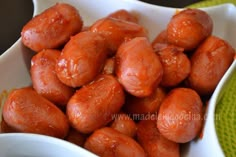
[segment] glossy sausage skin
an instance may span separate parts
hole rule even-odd
[[[147,154],[147,157],[180,157],[180,155],[179,144],[169,140],[164,137],[159,131],[156,125],[156,119],[154,114],[152,117],[153,119],[144,120],[140,121],[137,125],[138,129],[137,130],[137,140],[144,149]]]
[[[159,113],[158,114],[157,125],[160,132],[164,137],[168,139],[177,143],[185,143],[190,141],[194,139],[200,132],[202,125],[203,105],[200,97],[197,93],[197,92],[189,88],[176,88],[170,91],[170,92],[164,100],[160,107]]]
[[[71,36],[81,31],[83,23],[81,18],[77,10],[72,6],[68,4],[62,3],[57,3],[57,4],[49,8],[33,18],[23,27],[21,34],[23,44],[31,49],[36,52],[42,51],[43,49],[52,48],[57,48],[63,45],[69,40],[70,36]]]
[[[5,121],[9,126],[13,128],[19,132],[34,133],[47,135],[60,138],[64,138],[68,133],[69,125],[66,115],[58,108],[52,103],[40,95],[30,87],[23,87],[25,88],[16,89],[11,92],[8,97],[4,105],[3,110],[3,117]]]
[[[147,39],[148,38],[142,37],[137,37],[127,42],[122,44],[119,48],[116,55],[116,74],[121,84],[122,84],[126,91],[132,95],[139,97],[143,97],[151,95],[161,81],[163,73],[163,69],[159,58],[155,53],[152,48],[151,45]]]
[[[160,32],[155,38],[152,42],[152,46],[153,46],[158,43],[168,43],[167,38],[167,32],[168,31],[164,30]]]
[[[86,141],[85,144],[85,149],[86,149],[102,157],[146,157],[146,155],[142,147],[133,139],[111,128],[107,127],[106,127],[95,131]]]
[[[88,135],[83,134],[72,128],[70,128],[70,129],[67,136],[66,136],[65,140],[72,143],[77,145],[83,147],[84,143],[85,143],[87,136]]]
[[[102,127],[109,123],[112,119],[112,115],[118,113],[120,109],[124,103],[124,94],[122,86],[119,83],[114,76],[110,75],[99,75],[93,82],[83,87],[76,91],[76,92],[69,101],[67,105],[67,115],[72,126],[78,131],[82,133],[90,133],[97,129]]]
[[[156,43],[158,44],[153,45],[154,51],[160,56],[160,60],[163,66],[163,76],[160,84],[165,87],[172,87],[176,86],[181,83],[181,82],[187,78],[191,70],[191,63],[187,55],[185,54],[184,53],[184,49],[173,45],[167,44],[162,44]]]
[[[112,51],[110,55],[115,54],[115,53],[120,45],[125,41],[129,39],[131,39],[135,37],[147,37],[147,33],[144,27],[135,23],[122,20],[108,17],[109,18],[104,18],[97,21],[91,26],[90,30],[93,32],[98,32],[102,34],[103,34],[107,41],[110,49]]]
[[[204,39],[211,35],[213,28],[213,22],[210,16],[205,12],[199,9],[186,9],[182,11],[173,16],[169,23],[167,27],[167,39],[168,43],[181,47],[188,51],[188,50],[192,50],[196,48]]]
[[[208,95],[212,93],[216,87],[218,83],[223,76],[227,69],[228,69],[232,62],[234,57],[235,51],[227,42],[215,36],[210,36],[200,45],[191,58],[192,69],[187,81],[188,85],[192,88],[196,90],[199,94],[204,95]]]
[[[46,49],[41,51],[32,57],[31,62],[31,68],[30,70],[33,87],[37,92],[38,93],[46,98],[55,104],[65,106],[70,98],[73,94],[74,93],[74,89],[62,83],[58,78],[56,74],[55,68],[56,64],[61,52],[59,50],[51,49]]]
[[[124,113],[119,113],[121,114],[115,114],[117,115],[113,118],[115,118],[111,125],[111,129],[112,128],[130,137],[134,137],[136,134],[137,128],[136,124],[128,115]]]
[[[138,23],[138,18],[136,17],[130,12],[124,9],[122,9],[115,11],[108,15],[108,17],[116,18],[117,19],[124,20],[130,22]]]
[[[62,53],[58,60],[56,67],[56,70],[57,76],[61,82],[71,87],[79,87],[90,82],[102,71],[105,61],[107,57],[107,45],[105,40],[102,36],[97,33],[90,32],[86,31],[87,32],[83,32],[79,33],[71,38],[70,40],[65,46],[62,51]]]
[[[17,130],[11,127],[7,124],[3,118],[2,117],[0,124],[1,122],[0,127],[0,133],[10,133],[19,132]]]
[[[103,72],[101,73],[106,74],[115,74],[115,57],[110,58],[106,59],[105,64],[103,70]]]
[[[144,114],[157,113],[161,104],[164,99],[166,95],[166,93],[165,89],[161,87],[157,87],[151,95],[146,97],[141,98],[130,95],[129,94],[126,98],[126,102],[123,108],[124,108],[124,111],[130,114],[136,114],[134,115],[141,114],[141,115]]]

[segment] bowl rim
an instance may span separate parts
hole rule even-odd
[[[214,121],[214,117],[216,105],[216,101],[220,91],[219,90],[226,80],[223,78],[227,77],[226,75],[229,70],[229,68],[226,73],[221,80],[218,85],[213,94],[209,103],[207,122],[208,120],[213,126],[214,131],[210,133],[214,133],[211,135],[213,136],[217,139],[214,140],[218,141],[216,144],[218,148],[221,148],[221,149],[218,150],[222,152],[223,155],[222,149],[218,140]],[[14,55],[14,51],[16,51],[16,47],[20,45],[21,45],[21,38],[19,38],[15,43],[0,56],[0,63],[2,59],[3,61],[3,57],[10,57],[13,53]],[[123,1],[135,3],[138,5],[148,5],[148,7],[159,8],[170,10],[174,10],[185,9],[183,8],[174,8],[161,6],[150,4],[136,0],[125,0]],[[224,4],[210,7],[200,8],[203,9],[207,10],[216,9],[220,7],[231,8],[232,8],[233,5],[234,9],[236,7],[232,4],[230,3],[226,3],[228,4]],[[9,133],[1,133],[0,135],[0,139],[1,139],[3,135],[10,136],[12,136],[15,134],[17,137],[18,135],[25,136],[32,136],[32,134],[26,133]],[[37,135],[33,134],[33,137],[38,136],[36,137],[45,138],[44,135]],[[32,16],[35,16],[37,13],[36,9],[35,8]],[[48,140],[48,138],[54,140],[56,139],[46,136]],[[37,2],[37,0],[33,0],[33,2]],[[36,8],[37,4],[35,3],[36,5],[33,7]],[[115,0],[113,1],[117,1],[119,0]],[[84,148],[83,150],[85,150]]]
[[[35,142],[43,142],[44,144],[57,146],[62,147],[66,150],[74,153],[79,155],[80,154],[84,154],[89,155],[92,157],[97,157],[96,155],[89,151],[75,144],[65,140],[50,136],[40,134],[28,133],[0,133],[0,140],[6,139],[11,141],[8,142],[18,141],[23,143],[21,144],[25,144],[27,145],[34,141]]]

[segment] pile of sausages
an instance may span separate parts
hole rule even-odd
[[[148,30],[138,23],[138,18],[126,10],[118,10],[98,20],[90,26],[84,26],[82,17],[74,7],[65,3],[58,3],[33,18],[23,27],[21,35],[23,44],[35,52],[31,62],[30,72],[32,80],[32,86],[15,89],[10,93],[3,107],[3,119],[1,126],[1,132],[22,132],[48,135],[72,142],[102,157],[141,157],[145,156],[160,157],[166,156],[173,157],[180,157],[179,144],[191,141],[200,134],[204,119],[204,108],[205,98],[210,96],[221,78],[232,62],[235,50],[224,40],[212,35],[213,21],[207,13],[198,9],[186,9],[175,14],[170,20],[166,28],[151,42],[148,37]]]

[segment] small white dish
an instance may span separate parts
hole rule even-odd
[[[119,9],[126,9],[137,14],[140,20],[140,24],[147,28],[151,41],[160,31],[164,30],[171,17],[180,9],[157,6],[133,0],[81,0],[33,0],[34,6],[34,16],[58,2],[64,2],[74,5],[79,11],[81,16],[84,21],[84,25],[88,26],[98,19],[107,15],[110,13]],[[30,64],[30,59],[35,54],[22,45],[20,38],[16,43],[3,54],[0,57],[0,71],[1,75],[0,82],[0,92],[6,90],[8,91],[15,88],[26,86],[31,84],[29,72]],[[217,138],[214,121],[214,116],[216,100],[220,89],[224,81],[227,80],[228,75],[227,74],[235,68],[235,62],[230,68],[224,77],[224,78],[219,84],[210,101],[206,116],[206,119],[203,131],[203,138],[191,142],[185,146],[181,153],[181,157],[200,157],[198,156],[206,157],[210,156],[219,157],[223,157],[224,155]],[[230,4],[223,4],[225,5],[213,6],[215,7],[201,8],[204,10],[212,17],[214,26],[213,34],[226,40],[232,45],[236,45],[236,40],[235,36],[236,32],[235,25],[236,27],[236,9],[234,5]],[[90,156],[89,152],[85,152],[82,148],[78,148],[78,152],[84,152],[83,156]],[[4,138],[4,136],[15,136],[13,135],[1,134],[0,138]],[[49,138],[48,142],[51,140],[56,142],[54,138]],[[29,135],[36,140],[38,138],[31,135]],[[27,135],[21,134],[22,136],[26,137]],[[1,147],[5,144],[0,143]],[[39,137],[40,138],[47,138],[45,137]]]

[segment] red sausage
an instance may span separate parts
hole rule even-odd
[[[165,87],[171,87],[176,86],[181,83],[181,82],[187,78],[191,70],[191,64],[189,59],[187,55],[185,54],[184,53],[184,49],[176,46],[167,44],[162,44],[158,43],[154,45],[153,46],[154,50],[160,57],[161,62],[163,66],[163,76],[161,81],[161,85]]]
[[[175,142],[169,140],[164,137],[159,131],[156,125],[156,119],[154,114],[151,118],[154,118],[152,119],[144,120],[140,121],[137,125],[138,129],[137,130],[137,140],[144,149],[147,154],[147,157],[180,157],[180,155],[179,144]]]
[[[159,110],[157,124],[159,130],[162,135],[166,138],[177,143],[185,143],[190,141],[194,139],[200,132],[202,125],[203,105],[201,100],[198,94],[193,90],[189,88],[176,88],[172,90],[171,90],[162,103]]]
[[[69,42],[66,44],[62,51],[62,53],[58,60],[56,67],[56,74],[60,81],[67,85],[71,87],[79,87],[90,82],[102,71],[105,61],[107,57],[107,44],[105,40],[102,36],[97,33],[91,32],[85,31],[87,32],[83,32],[79,33],[71,38]]]
[[[130,95],[129,94],[126,98],[126,102],[123,108],[124,108],[124,111],[130,114],[136,115],[140,114],[140,116],[143,116],[143,114],[147,114],[154,113],[158,112],[160,106],[166,95],[166,91],[161,87],[157,87],[155,91],[149,96],[141,98]]]
[[[204,95],[208,95],[212,93],[220,80],[233,61],[235,50],[225,41],[219,38],[214,36],[210,36],[200,45],[191,58],[191,62],[192,66],[190,74],[187,80],[188,85],[192,88],[196,90],[199,94]]]
[[[121,10],[118,10],[108,15],[108,17],[110,17],[118,19],[127,21],[131,22],[138,23],[138,18],[136,17],[128,11],[124,9],[119,9]]]
[[[11,127],[7,124],[3,118],[2,117],[0,124],[1,122],[0,127],[0,133],[10,133],[19,132],[17,130],[12,127]]]
[[[168,31],[164,30],[160,32],[155,38],[152,42],[152,46],[153,46],[158,43],[168,43],[167,38],[167,32]]]
[[[33,18],[23,27],[21,34],[23,44],[28,47],[34,51],[38,52],[43,50],[44,49],[53,48],[57,48],[63,45],[69,40],[70,36],[71,36],[81,31],[83,23],[81,18],[77,10],[72,6],[68,4],[62,3],[57,3],[57,4],[49,8]]]
[[[79,132],[72,128],[70,128],[70,129],[67,136],[66,136],[65,140],[72,143],[77,145],[83,147],[86,140],[87,136],[86,134],[83,134]]]
[[[116,55],[116,74],[120,82],[123,86],[127,92],[128,92],[132,95],[139,97],[143,97],[151,95],[154,91],[160,82],[162,78],[163,73],[163,69],[159,58],[155,53],[152,48],[151,45],[147,39],[148,38],[142,37],[137,37],[127,42],[122,44],[119,48]]]
[[[85,144],[85,148],[90,151],[100,156],[105,157],[146,157],[146,155],[143,149],[135,140],[130,137],[123,134],[111,128],[106,127],[97,130],[86,140]]]
[[[182,11],[173,16],[169,23],[167,27],[167,39],[168,43],[184,48],[186,50],[192,50],[196,48],[204,39],[211,35],[213,28],[213,22],[210,16],[205,12],[199,9],[186,9]]]
[[[58,78],[56,74],[55,68],[56,64],[61,52],[57,50],[51,49],[46,49],[42,51],[41,51],[34,56],[33,57],[31,61],[31,68],[30,70],[33,87],[38,93],[46,98],[52,102],[56,104],[65,106],[70,98],[73,94],[74,93],[74,89],[63,84]]]
[[[114,53],[113,54],[117,51],[118,48],[125,40],[134,38],[135,37],[147,37],[147,33],[144,27],[135,23],[122,20],[108,17],[109,18],[104,18],[99,20],[92,25],[90,29],[93,32],[98,32],[104,35],[105,39],[106,38],[109,45],[110,50]]]
[[[112,128],[130,137],[134,137],[136,134],[137,128],[136,124],[128,115],[124,113],[119,113],[121,114],[116,114],[116,117],[113,118],[115,118],[111,125],[111,129]]]
[[[24,88],[16,89],[11,92],[8,97],[4,105],[3,110],[3,117],[8,126],[20,132],[33,133],[48,135],[60,138],[64,138],[67,134],[69,129],[69,124],[66,115],[55,105],[40,95],[30,87],[26,87]]]
[[[111,57],[113,58],[108,58],[105,63],[103,70],[103,74],[115,74],[115,57]]]
[[[67,115],[72,126],[78,131],[82,133],[90,133],[97,129],[102,127],[108,124],[112,119],[112,115],[118,113],[124,103],[124,94],[122,86],[119,83],[114,76],[110,75],[99,75],[93,82],[83,87],[76,91],[76,92],[69,101],[67,105]]]

